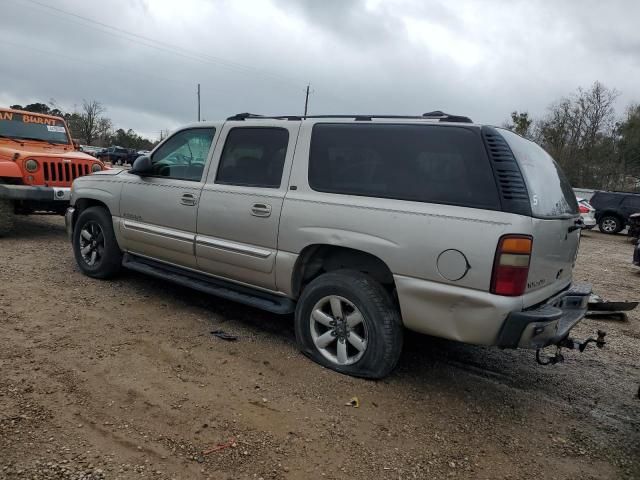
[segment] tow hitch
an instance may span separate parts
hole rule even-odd
[[[541,365],[553,365],[564,361],[564,357],[561,352],[562,347],[572,350],[577,348],[581,353],[585,350],[589,343],[595,343],[598,348],[603,348],[606,343],[605,339],[606,332],[602,330],[597,330],[597,338],[590,337],[583,341],[576,340],[572,338],[568,337],[559,342],[556,346],[556,351],[554,355],[550,356],[545,356],[541,355],[541,349],[536,349],[536,361]]]

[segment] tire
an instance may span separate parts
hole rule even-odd
[[[73,230],[72,242],[75,259],[82,273],[92,278],[106,279],[114,276],[122,269],[122,253],[115,238],[111,216],[105,208],[99,207],[91,207],[81,212]],[[92,255],[95,251],[95,259]]]
[[[13,202],[9,200],[0,199],[0,237],[6,236],[13,232],[15,215],[14,206]]]
[[[618,217],[614,215],[604,215],[600,220],[598,225],[601,232],[607,234],[616,234],[624,229],[624,222]]]
[[[320,365],[346,375],[372,379],[378,379],[387,376],[395,367],[400,357],[403,341],[403,326],[398,310],[394,305],[390,295],[381,285],[368,275],[356,271],[340,270],[321,275],[305,287],[296,307],[295,318],[296,339],[302,352]],[[340,315],[334,315],[334,302],[340,302]],[[358,312],[363,320],[357,324]],[[361,351],[356,345],[365,346]],[[338,353],[339,348],[343,349],[343,354]],[[326,348],[319,348],[326,343]],[[323,322],[315,320],[319,317]]]

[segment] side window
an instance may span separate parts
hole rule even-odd
[[[637,210],[637,212],[640,212],[640,195],[631,195],[626,197],[625,196],[623,204],[628,208],[632,210]]]
[[[208,154],[215,132],[215,128],[194,128],[181,131],[169,138],[151,157],[152,171],[151,175],[155,176],[194,181],[201,181]]]
[[[288,131],[282,128],[238,127],[230,130],[222,154],[215,183],[221,184],[270,188],[280,188],[289,135]]]
[[[424,125],[360,124],[315,124],[312,135],[308,175],[310,187],[317,191],[344,194],[456,205],[498,210],[500,206],[495,181],[478,132],[467,128]]]

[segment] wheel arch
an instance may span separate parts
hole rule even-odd
[[[619,212],[614,210],[604,210],[597,219],[598,227],[602,232],[602,223],[606,217],[611,217],[617,219],[620,223],[620,227],[614,232],[603,232],[606,233],[618,233],[624,229],[628,223],[627,219]]]
[[[77,220],[82,212],[88,208],[93,207],[101,207],[111,214],[111,212],[107,204],[99,200],[91,198],[81,198],[76,201],[74,205],[75,209],[72,220],[72,228],[74,228]]]
[[[393,274],[387,264],[377,256],[365,251],[348,247],[325,244],[312,244],[303,248],[295,263],[291,279],[291,287],[294,298],[298,298],[306,285],[321,274],[338,270],[354,270],[367,274],[377,281],[385,288],[391,292],[395,289]]]

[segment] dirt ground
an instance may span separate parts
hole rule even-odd
[[[599,479],[640,478],[640,400],[636,397],[640,380],[640,312],[632,312],[628,323],[586,320],[573,332],[583,337],[605,328],[609,344],[601,351],[592,346],[584,353],[566,352],[566,363],[545,367],[536,365],[532,351],[503,351],[408,334],[404,354],[396,371],[387,380],[375,382],[353,379],[322,369],[296,351],[292,318],[272,315],[131,273],[125,273],[116,281],[98,281],[82,276],[76,268],[60,217],[21,218],[16,235],[0,240],[0,478],[132,478],[291,479],[508,478]],[[610,299],[640,299],[640,275],[630,264],[632,247],[627,238],[590,232],[583,235],[575,280],[592,282],[600,295]],[[239,335],[238,342],[226,342],[210,335],[215,328]],[[359,409],[344,405],[355,395],[360,399]]]

